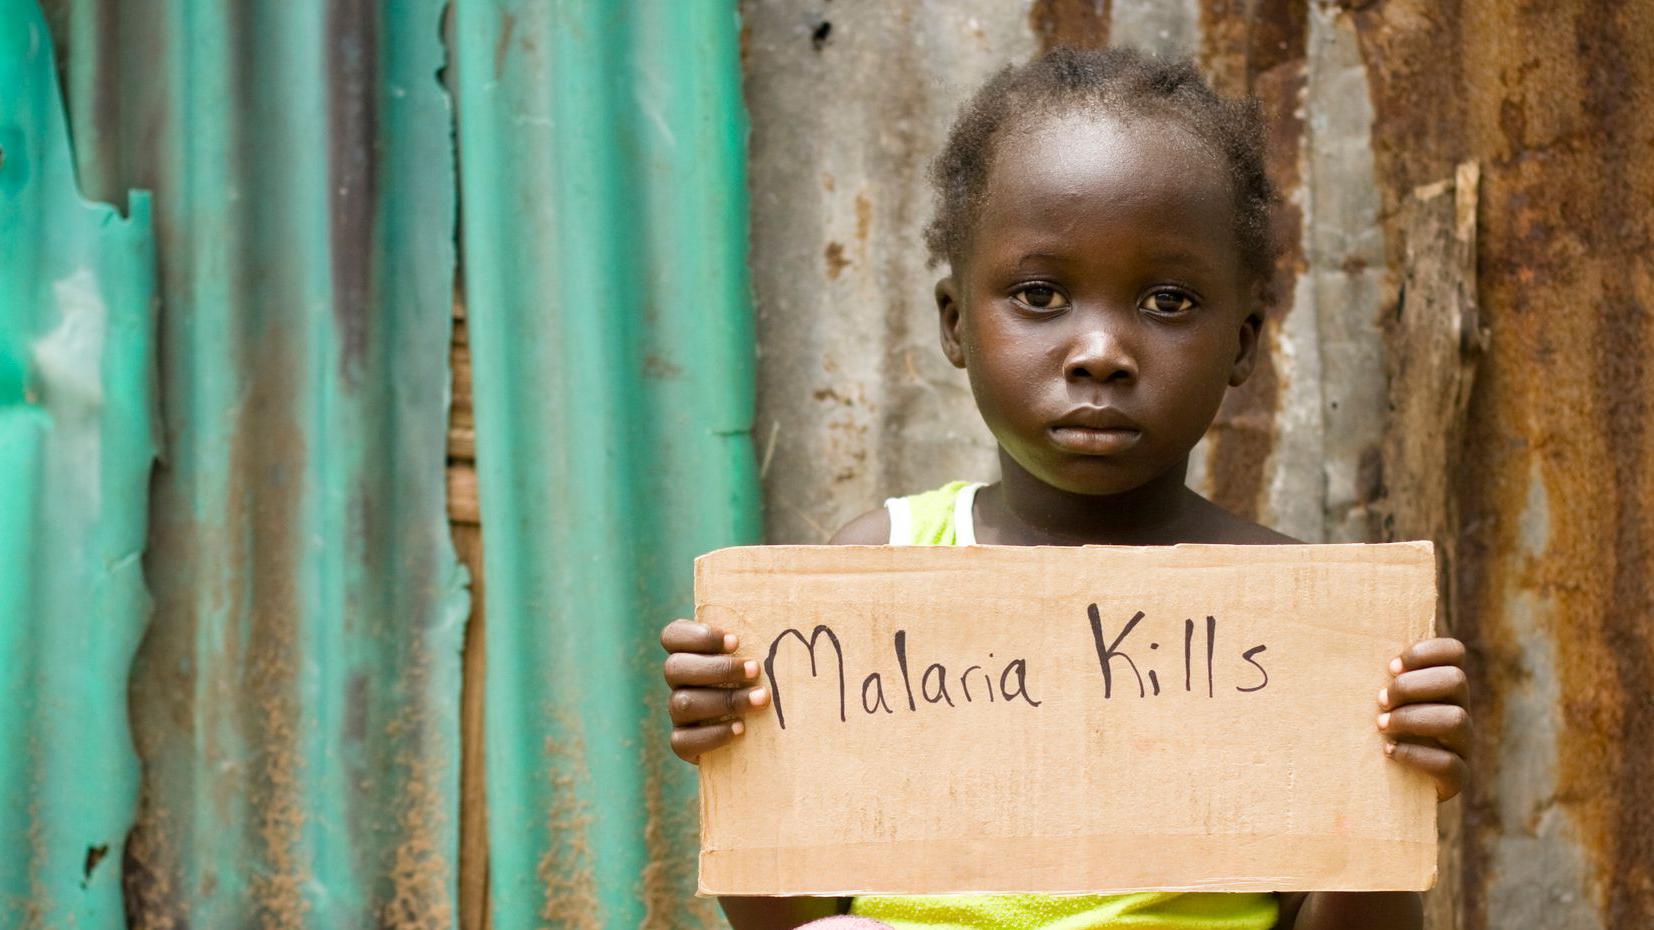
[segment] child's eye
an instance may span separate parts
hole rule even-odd
[[[1060,309],[1068,306],[1067,299],[1054,288],[1043,285],[1033,285],[1023,288],[1014,294],[1013,298],[1026,305],[1038,309]]]
[[[1150,294],[1139,307],[1157,313],[1171,315],[1186,312],[1195,306],[1194,301],[1187,295],[1181,292],[1173,290],[1159,290]]]

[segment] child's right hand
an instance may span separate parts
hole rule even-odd
[[[672,689],[668,707],[672,721],[671,745],[677,756],[695,764],[701,754],[729,743],[745,729],[739,715],[768,704],[768,689],[751,686],[758,678],[758,661],[733,655],[739,644],[736,636],[691,620],[679,619],[664,627],[660,641],[668,654],[663,667],[665,680]]]

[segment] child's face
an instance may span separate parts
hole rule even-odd
[[[966,368],[979,410],[999,443],[1018,465],[1048,485],[1079,494],[1112,494],[1127,491],[1175,468],[1180,478],[1190,450],[1207,429],[1228,386],[1241,383],[1251,371],[1260,322],[1238,248],[1230,182],[1219,158],[1181,127],[1153,121],[1060,113],[1002,129],[978,219],[963,259],[937,287],[944,350],[955,365]]]

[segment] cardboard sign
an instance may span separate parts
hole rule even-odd
[[[1380,545],[1108,547],[749,547],[717,551],[696,560],[696,619],[736,632],[774,697],[768,707],[749,715],[745,736],[701,758],[700,890],[708,894],[799,894],[1019,892],[1071,893],[1146,890],[1423,890],[1434,882],[1437,804],[1430,779],[1387,758],[1375,720],[1389,660],[1433,630],[1436,576],[1429,542]]]

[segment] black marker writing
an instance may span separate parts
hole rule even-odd
[[[1127,662],[1139,684],[1140,697],[1147,694],[1142,678],[1131,658],[1119,649],[1120,644],[1145,615],[1142,611],[1138,611],[1124,626],[1118,637],[1105,649],[1098,606],[1094,603],[1088,606],[1088,612],[1092,634],[1105,685],[1105,698],[1111,697],[1112,689],[1112,660],[1116,657],[1123,659]]]
[[[1263,676],[1262,681],[1254,687],[1241,687],[1237,686],[1236,690],[1242,692],[1252,692],[1263,689],[1268,683],[1268,672],[1252,657],[1266,650],[1266,646],[1261,644],[1242,652],[1242,659],[1253,665]]]
[[[862,702],[865,711],[870,714],[874,713],[876,708],[882,707],[886,713],[893,713],[886,700],[882,684],[882,678],[879,673],[875,672],[869,674],[862,684]],[[868,691],[870,683],[876,690],[876,700],[870,703],[868,699]]]
[[[807,641],[798,629],[789,628],[783,631],[773,640],[764,664],[766,675],[770,682],[777,719],[782,730],[786,726],[783,711],[780,685],[774,673],[775,657],[783,640],[791,635],[807,648],[810,656],[812,677],[817,677],[816,644],[822,633],[827,636],[835,650],[838,665],[839,708],[841,722],[846,720],[843,652],[839,639],[827,625],[817,625]]]
[[[947,671],[941,664],[933,663],[926,670],[922,678],[922,693],[926,701],[933,704],[944,700],[950,707],[955,706],[948,693],[945,676]],[[936,684],[935,693],[932,692],[931,683],[933,679]]]

